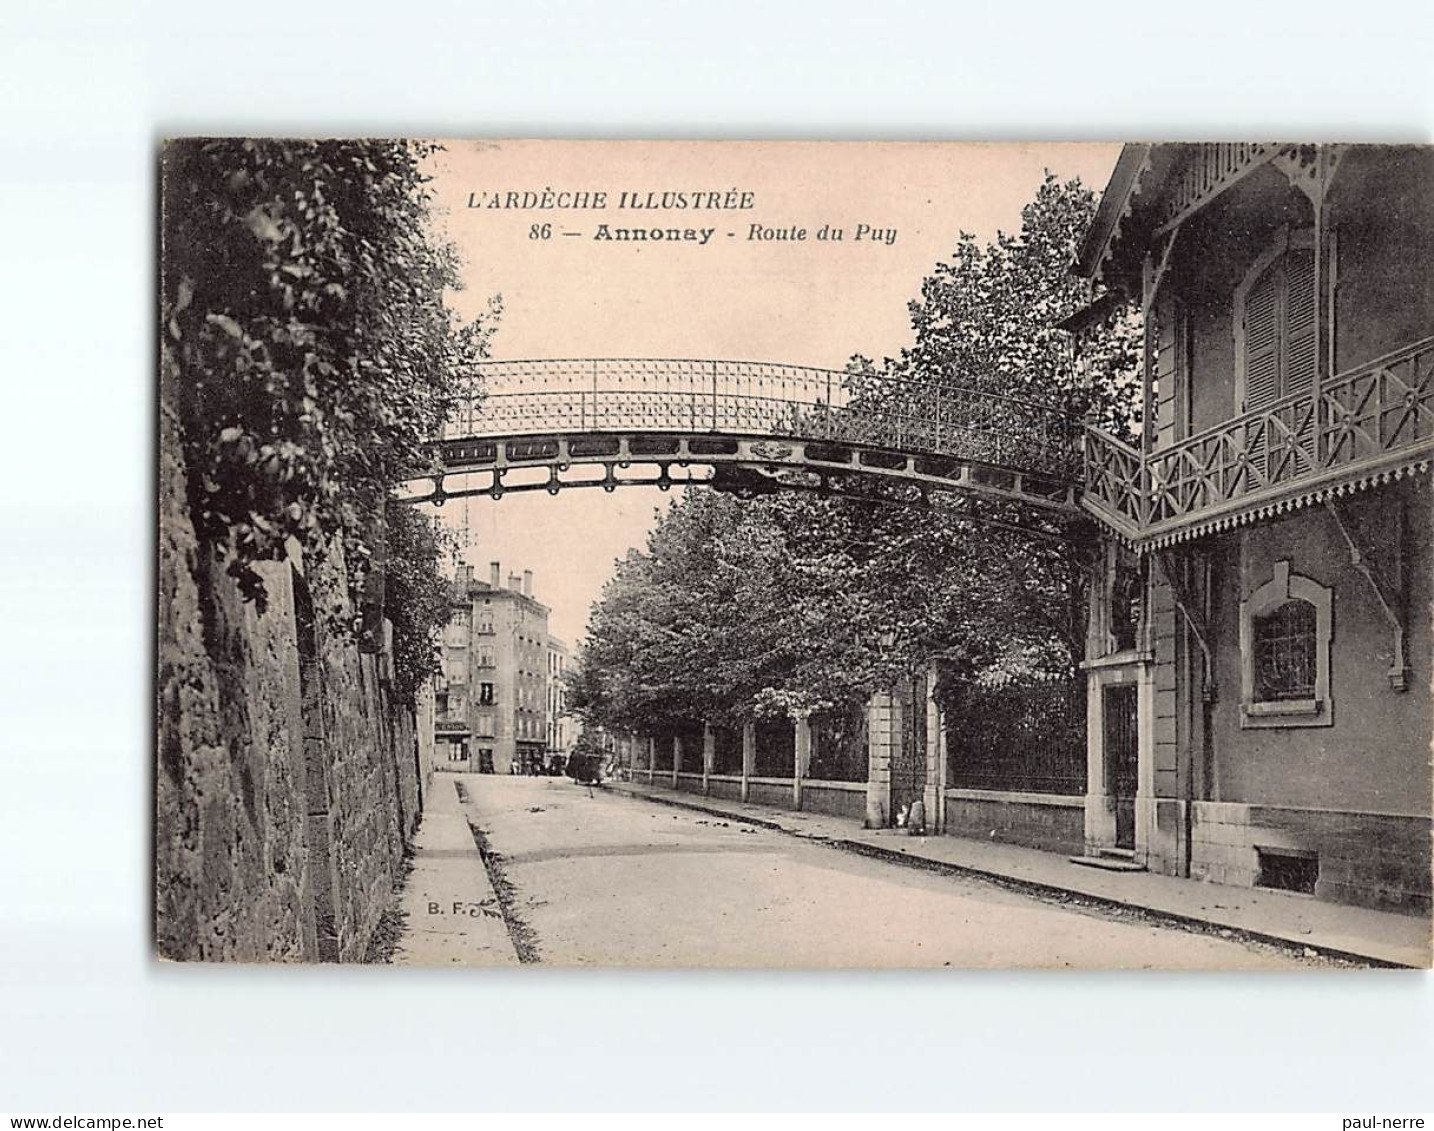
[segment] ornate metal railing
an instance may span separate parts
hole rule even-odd
[[[817,368],[760,362],[681,359],[561,359],[483,363],[479,373],[485,392],[481,397],[456,403],[444,431],[444,440],[601,432],[679,432],[791,437],[963,458],[1062,478],[1078,475],[1080,422],[1044,404],[947,383],[903,380]]]
[[[1126,533],[1158,534],[1200,519],[1243,510],[1311,486],[1400,459],[1420,449],[1434,450],[1434,338],[1427,338],[1323,382],[1318,397],[1308,392],[1290,396],[1265,408],[1238,416],[1146,456],[1095,428],[1087,431],[1085,446],[1085,500],[1089,508],[1116,520]]]

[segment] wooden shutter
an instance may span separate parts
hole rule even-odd
[[[1318,306],[1315,290],[1315,258],[1313,249],[1292,250],[1286,257],[1284,352],[1282,396],[1301,394],[1308,396],[1313,392],[1318,353]],[[1311,470],[1314,445],[1314,417],[1299,429],[1295,440],[1296,448],[1292,462],[1286,470],[1300,475]],[[1295,419],[1302,420],[1305,416],[1303,404]]]
[[[1313,387],[1317,353],[1317,306],[1315,294],[1315,263],[1313,249],[1291,251],[1285,258],[1285,361],[1281,396],[1310,392]]]
[[[1244,314],[1245,376],[1244,411],[1251,411],[1264,408],[1280,397],[1280,302],[1284,272],[1283,265],[1278,261],[1268,268],[1246,293]]]

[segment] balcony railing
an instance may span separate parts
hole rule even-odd
[[[1306,391],[1222,423],[1146,456],[1099,429],[1088,429],[1085,444],[1085,500],[1087,507],[1133,539],[1155,538],[1206,520],[1237,515],[1328,482],[1336,482],[1401,461],[1424,449],[1434,453],[1434,338],[1427,338],[1323,382],[1318,398]]]
[[[1134,536],[1144,527],[1146,519],[1146,474],[1142,454],[1136,449],[1098,428],[1092,426],[1087,428],[1084,439],[1085,469],[1083,502],[1100,516],[1112,521],[1126,534]]]

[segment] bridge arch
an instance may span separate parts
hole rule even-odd
[[[941,382],[913,381],[778,363],[705,359],[589,358],[488,362],[479,367],[484,394],[455,404],[434,451],[434,469],[415,478],[408,496],[413,503],[479,496],[497,499],[513,492],[635,485],[703,484],[745,495],[797,488],[910,502],[941,490],[981,501],[1010,504],[1043,520],[1078,517],[1081,422],[1035,402]]]

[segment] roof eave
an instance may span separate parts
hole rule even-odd
[[[1085,278],[1093,278],[1106,255],[1108,247],[1118,231],[1119,223],[1139,185],[1139,176],[1153,146],[1147,143],[1132,143],[1124,146],[1101,198],[1096,214],[1078,250],[1072,273]]]

